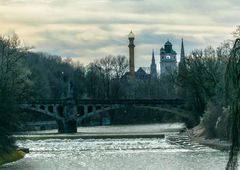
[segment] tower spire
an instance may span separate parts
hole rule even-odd
[[[156,64],[155,63],[155,60],[154,49],[152,49],[152,63]]]
[[[152,62],[150,68],[150,75],[152,79],[156,79],[157,77],[157,73],[155,59],[154,53],[154,49],[152,49]]]
[[[185,57],[184,44],[183,39],[182,37],[181,46],[181,51],[180,62],[183,63],[185,62]]]

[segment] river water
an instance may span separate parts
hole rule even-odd
[[[104,132],[108,133],[119,132],[139,132],[144,131],[165,133],[165,138],[147,138],[125,139],[53,139],[33,141],[27,140],[17,141],[18,146],[30,148],[30,153],[26,155],[24,159],[0,167],[0,169],[9,170],[224,170],[228,157],[228,153],[215,150],[191,141],[186,135],[181,135],[173,130],[182,125],[177,124],[173,125],[165,124],[163,125],[123,126],[111,127],[106,127],[82,128],[78,129],[79,132],[98,133]]]

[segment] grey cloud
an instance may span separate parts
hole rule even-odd
[[[73,50],[73,54],[75,54],[74,50],[87,49],[96,49],[94,50],[100,49],[104,47],[115,46],[122,46],[126,44],[126,40],[121,39],[117,37],[110,37],[106,39],[99,41],[87,41],[82,38],[78,39],[76,39],[76,35],[81,33],[83,32],[73,31],[69,32],[63,31],[44,31],[38,34],[45,40],[45,41],[38,45],[42,48],[46,47],[51,49],[52,52],[56,52],[59,54],[61,54],[57,51],[61,50],[60,51],[65,49],[69,50]],[[75,55],[71,55],[72,58]],[[64,37],[68,37],[69,38],[64,38]],[[70,41],[73,40],[75,41]]]
[[[37,5],[46,6],[49,11],[45,16],[50,16],[45,18],[40,16],[34,16],[15,18],[0,16],[0,19],[10,20],[17,25],[32,26],[31,29],[36,29],[39,31],[31,34],[42,38],[41,42],[34,45],[40,50],[45,50],[54,54],[73,57],[84,56],[90,56],[89,52],[95,51],[95,56],[103,55],[102,48],[110,48],[114,51],[119,51],[119,48],[124,49],[123,53],[127,54],[127,37],[121,37],[122,31],[120,35],[115,31],[119,31],[130,28],[137,29],[136,38],[136,48],[140,56],[150,56],[152,47],[158,51],[168,38],[171,42],[179,54],[181,37],[184,36],[186,52],[189,53],[192,49],[205,47],[211,43],[215,44],[223,39],[222,34],[228,34],[226,29],[219,33],[218,29],[228,28],[236,25],[238,21],[240,0],[231,0],[227,1],[221,0],[204,0],[200,1],[186,0],[181,1],[177,0],[124,0],[120,1],[114,0],[107,0],[97,3],[97,0],[82,1],[72,0],[27,0],[23,1],[15,0],[0,0],[1,5],[22,5],[30,3]],[[104,34],[109,33],[105,39],[88,40],[84,38],[85,31],[76,30],[81,26],[83,28],[89,26],[98,28],[102,31],[98,34]],[[84,3],[90,3],[89,8],[84,8]],[[211,26],[216,27],[216,32],[212,27],[212,30],[207,29]],[[204,29],[197,29],[193,26],[200,26]],[[82,12],[78,17],[76,10]],[[76,15],[70,12],[74,8]],[[191,29],[184,30],[184,27],[191,27]],[[57,13],[51,14],[51,9]],[[16,30],[17,33],[25,30]],[[51,30],[55,27],[59,29]],[[100,12],[106,12],[104,15]],[[71,31],[65,28],[71,28]],[[109,12],[109,16],[105,14]],[[65,15],[67,13],[70,15]]]
[[[136,39],[137,39],[136,41],[142,44],[161,44],[165,43],[168,39],[174,41],[172,42],[176,42],[180,41],[183,36],[183,35],[166,34],[159,34],[155,32],[159,30],[150,29],[148,30],[142,30],[140,34],[136,35],[137,36]],[[194,40],[193,36],[190,37],[188,36],[185,38],[192,39],[191,42],[189,39],[189,43],[193,44],[194,46],[198,45],[198,43],[194,41]]]
[[[78,57],[75,52],[82,49],[84,50],[88,49],[95,50],[97,56],[97,51],[103,48],[108,48],[110,47],[114,49],[120,46],[122,47],[126,46],[126,50],[128,41],[126,37],[111,37],[105,40],[99,41],[93,42],[95,41],[85,41],[81,39],[73,42],[66,39],[62,38],[66,33],[70,38],[74,39],[79,32],[70,32],[72,33],[61,31],[55,31],[53,32],[42,32],[41,34],[45,41],[38,45],[41,50],[41,48],[50,51],[55,54],[62,55],[62,56],[67,55],[66,57]],[[150,54],[152,48],[157,47],[156,52],[160,49],[168,39],[172,42],[173,46],[179,53],[180,49],[181,36],[179,36],[168,34],[157,34],[150,30],[146,30],[136,35],[136,39],[135,41],[137,50],[143,55],[147,55]],[[189,52],[196,47],[200,47],[204,44],[199,43],[194,37],[184,37],[185,39],[186,51]],[[151,47],[149,49],[143,48],[139,48],[143,45],[147,45]],[[63,52],[64,50],[68,51],[67,53]],[[83,54],[78,54],[81,55]]]

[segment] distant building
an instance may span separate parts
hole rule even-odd
[[[149,68],[145,67],[139,67],[139,69],[134,73],[135,75],[135,79],[142,80],[147,80],[151,78],[150,74],[148,72]],[[126,72],[124,76],[123,75],[122,79],[127,79],[131,77],[130,72]]]
[[[145,80],[150,79],[150,74],[147,73],[144,69],[145,68],[140,67],[135,73],[136,80],[137,79],[142,80]]]
[[[172,49],[172,45],[170,41],[167,41],[164,46],[160,50],[160,76],[168,75],[172,73],[172,72],[176,70],[177,64],[176,55],[178,54]]]
[[[146,67],[140,67],[136,72],[135,70],[134,51],[135,46],[134,43],[135,36],[132,31],[128,34],[129,43],[128,48],[129,46],[129,72],[128,72],[122,77],[123,79],[134,78],[141,80],[153,79],[157,79],[157,66],[155,61],[155,57],[154,50],[152,50],[152,57],[150,67],[144,68]],[[176,71],[177,67],[177,61],[176,57],[177,53],[173,50],[172,45],[172,43],[168,40],[160,50],[160,76],[168,75]],[[179,67],[181,67],[180,65],[185,62],[185,56],[183,40],[182,38],[181,51],[181,53]]]

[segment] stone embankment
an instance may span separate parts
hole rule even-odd
[[[200,144],[210,147],[215,149],[228,151],[230,148],[230,142],[222,140],[216,138],[212,139],[208,139],[205,135],[204,132],[204,128],[200,125],[197,126],[192,129],[187,130],[187,133],[190,138],[194,141],[199,143]]]

